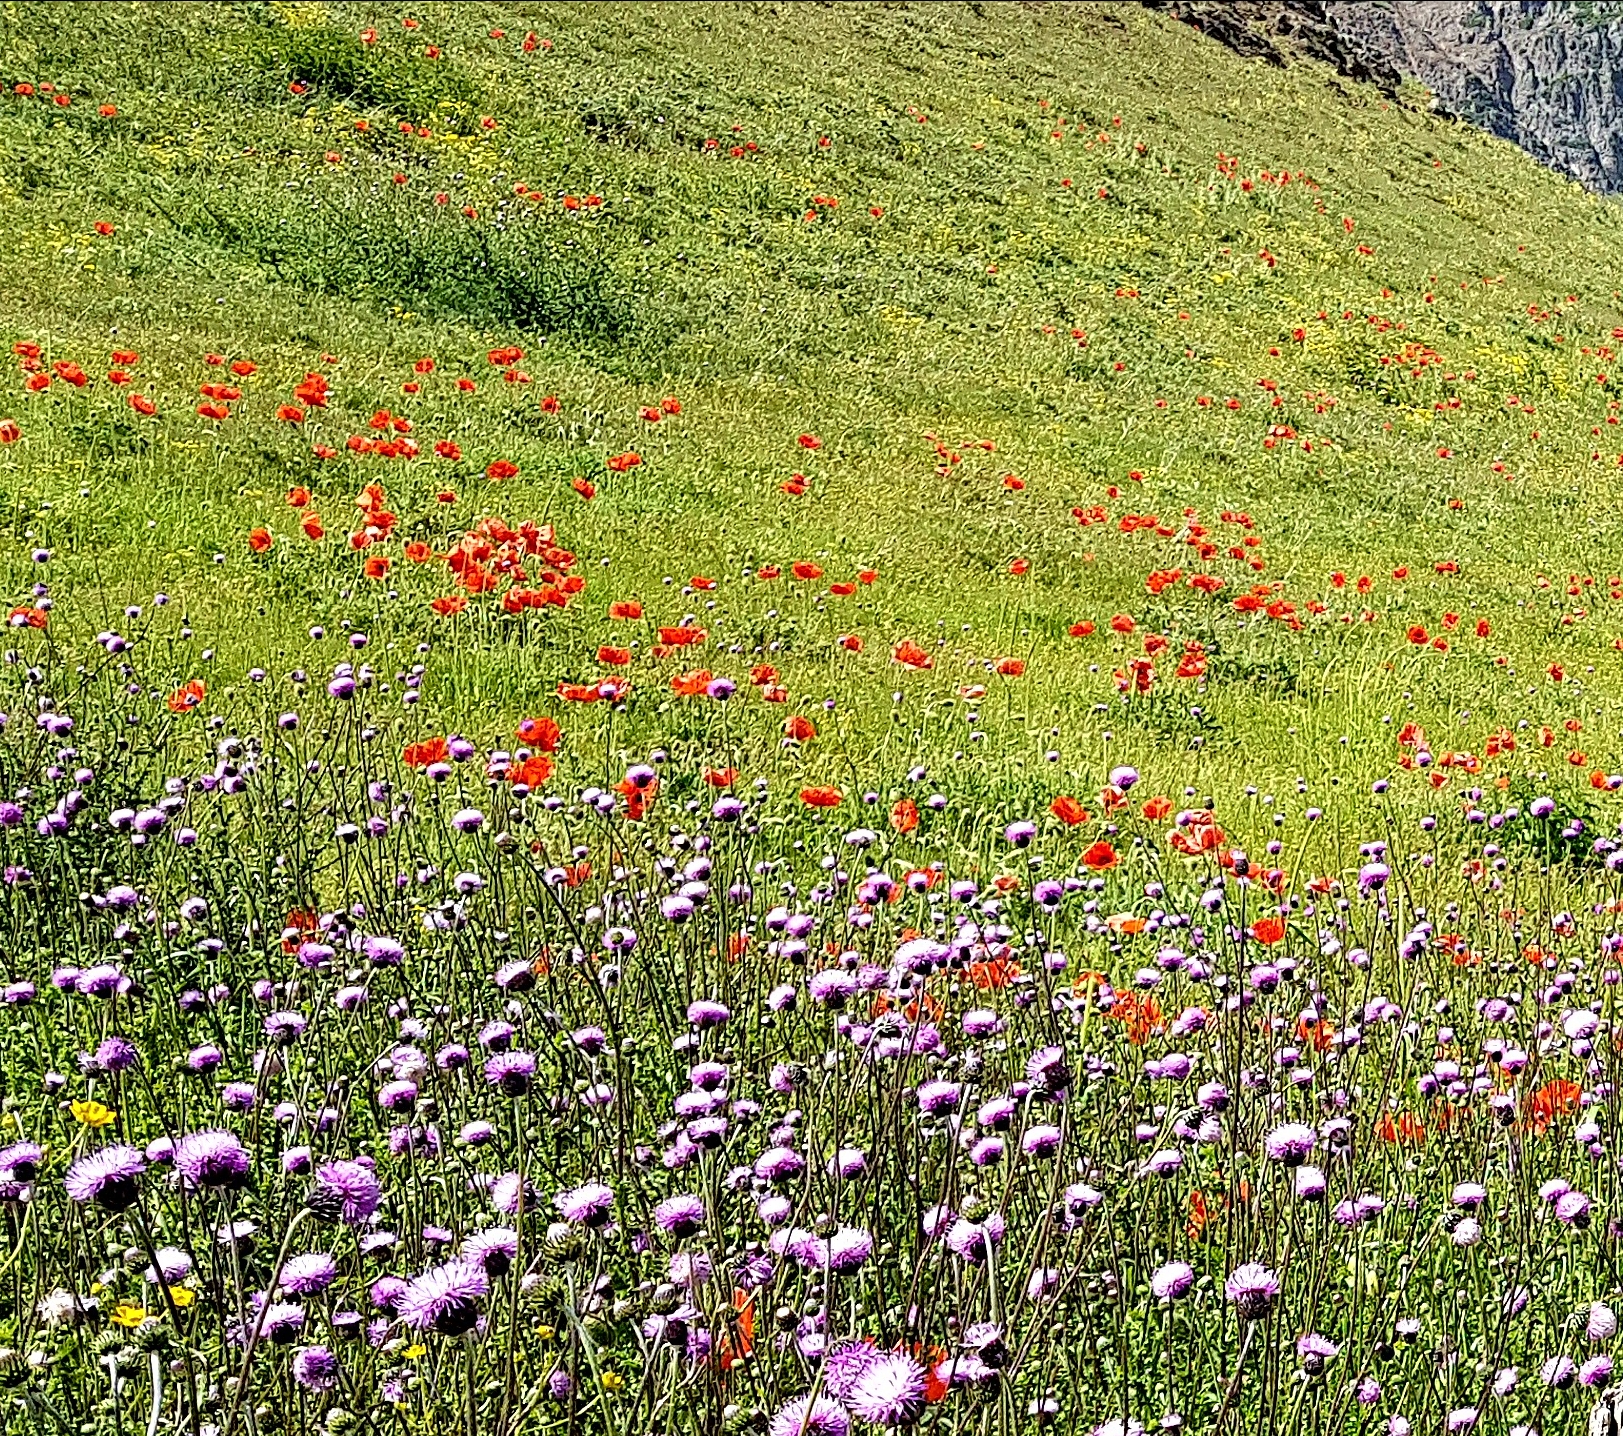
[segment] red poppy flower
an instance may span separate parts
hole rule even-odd
[[[1119,860],[1117,852],[1110,843],[1100,840],[1091,845],[1082,855],[1081,860],[1091,871],[1100,872],[1115,868]]]
[[[1089,816],[1079,801],[1072,796],[1062,795],[1055,798],[1050,805],[1050,812],[1063,823],[1069,826],[1075,826],[1086,822]]]
[[[1250,927],[1249,932],[1254,940],[1265,945],[1273,945],[1283,940],[1286,931],[1284,921],[1277,916],[1270,916],[1260,919]]]
[[[170,695],[167,700],[167,705],[170,711],[178,714],[188,712],[200,705],[206,694],[206,686],[202,680],[194,679],[189,681]]]

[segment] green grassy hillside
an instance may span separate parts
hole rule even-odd
[[[212,659],[177,646],[174,676],[229,690],[248,666],[319,661],[309,626],[346,613],[397,645],[461,635],[423,691],[448,724],[494,731],[563,681],[591,677],[599,645],[634,640],[630,746],[679,723],[652,632],[605,622],[610,602],[637,597],[660,625],[695,614],[741,666],[773,656],[792,706],[843,693],[825,777],[961,741],[950,706],[892,723],[895,642],[923,642],[936,664],[900,687],[946,696],[969,682],[1003,687],[979,718],[995,737],[1025,722],[1030,742],[988,742],[978,781],[998,789],[1060,728],[1067,765],[1167,751],[1204,787],[1390,762],[1393,720],[1419,719],[1443,746],[1477,750],[1495,726],[1548,726],[1575,772],[1617,760],[1619,453],[1612,380],[1623,233],[1616,211],[1498,143],[1308,65],[1282,72],[1242,61],[1187,28],[1125,6],[488,6],[10,4],[1,23],[0,330],[40,353],[11,374],[0,409],[22,436],[0,450],[10,594],[25,605],[33,545],[52,549],[54,583],[98,598],[57,622],[91,631],[161,587],[177,598]],[[427,606],[455,589],[439,555],[488,514],[551,523],[588,583],[567,605],[504,616],[494,591],[448,622]],[[364,484],[379,482],[399,523],[367,554],[345,545]],[[350,452],[379,409],[408,419],[418,458]],[[1150,695],[1117,695],[1147,632],[1169,639]],[[283,496],[302,484],[328,536],[311,542]],[[240,389],[220,421],[196,413],[211,381]],[[1204,685],[1171,674],[1190,642],[1205,649]],[[323,408],[293,397],[309,372],[330,380]],[[779,729],[752,709],[742,723],[765,753]],[[28,364],[83,368],[30,392]],[[789,583],[796,559],[825,570],[821,582]],[[876,571],[846,597],[825,588]],[[207,358],[255,364],[242,379]]]

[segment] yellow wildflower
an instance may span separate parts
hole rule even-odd
[[[116,1119],[117,1113],[96,1100],[74,1100],[70,1105],[70,1111],[74,1118],[82,1124],[93,1129],[100,1129],[111,1125]]]

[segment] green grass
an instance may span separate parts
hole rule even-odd
[[[1618,450],[1608,394],[1623,236],[1616,208],[1539,169],[1512,148],[1310,67],[1250,66],[1186,28],[1128,7],[10,5],[0,34],[5,88],[48,80],[73,96],[1,98],[0,332],[83,366],[91,382],[30,394],[9,378],[0,410],[24,437],[0,450],[8,590],[21,602],[36,543],[56,552],[53,579],[91,602],[62,613],[58,642],[163,588],[199,637],[177,645],[174,674],[228,696],[249,666],[316,665],[335,646],[304,635],[344,615],[403,652],[448,626],[425,606],[447,587],[443,566],[395,568],[382,584],[345,545],[354,493],[374,478],[400,517],[400,535],[444,547],[483,513],[555,523],[585,592],[519,622],[479,598],[425,688],[427,711],[482,736],[500,732],[565,680],[593,673],[611,600],[640,596],[652,621],[694,613],[739,656],[776,644],[793,705],[839,696],[835,743],[772,759],[782,709],[749,707],[738,728],[761,760],[860,785],[964,749],[955,779],[991,802],[1037,790],[1038,754],[1058,746],[1068,773],[1153,757],[1204,791],[1305,774],[1354,778],[1393,757],[1392,727],[1415,718],[1438,747],[1477,750],[1493,726],[1545,725],[1561,736],[1549,752],[1524,741],[1516,764],[1619,766]],[[612,740],[633,752],[670,737],[672,667],[638,656],[630,717]],[[1117,612],[1173,640],[1155,693],[1123,706],[1111,675],[1140,644],[1109,633]],[[387,461],[342,452],[379,406],[410,416],[423,456]],[[741,576],[746,567],[815,557],[830,579],[881,577],[849,599]],[[194,414],[205,354],[259,369],[219,425]],[[1221,544],[1210,564],[1153,531],[1122,534],[1126,512],[1181,524],[1187,507]],[[133,372],[160,414],[144,420],[102,379],[112,349],[139,350]],[[273,418],[310,370],[327,373],[334,397],[300,428]],[[1239,621],[1229,601],[1259,578],[1305,622]],[[932,674],[890,673],[890,644],[945,639]],[[300,534],[282,493],[307,484],[329,536],[318,547]],[[988,741],[970,746],[954,691],[986,682]],[[1210,571],[1219,595],[1144,590],[1150,570]],[[1225,557],[1242,532],[1220,513],[1252,516],[1266,571]],[[1185,640],[1211,653],[1205,686],[1170,674]],[[487,349],[513,344],[528,385],[500,383]],[[1438,357],[1414,375],[1388,361],[1413,343]],[[1450,651],[1412,647],[1455,612]],[[683,406],[654,427],[637,410],[670,394]],[[438,362],[417,396],[401,395],[424,354]],[[1080,528],[1071,510],[1103,504],[1110,521]],[[1026,675],[1005,681],[987,663],[1016,655]],[[605,456],[634,448],[645,460],[624,475]],[[498,487],[482,476],[493,459],[520,474]],[[255,557],[245,538],[257,524],[277,541]],[[1328,576],[1375,579],[1366,601]]]

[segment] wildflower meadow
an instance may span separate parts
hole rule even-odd
[[[1271,70],[1134,5],[9,4],[0,7],[0,612],[0,1426],[22,1434],[775,1436],[1608,1432],[1623,1286],[1623,545],[1621,216],[1495,139],[1309,64]]]

